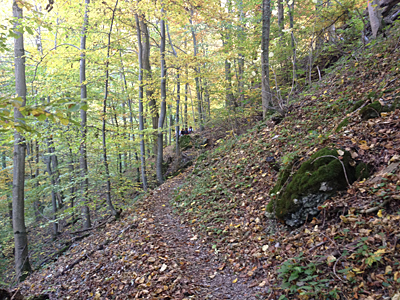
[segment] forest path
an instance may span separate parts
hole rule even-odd
[[[123,212],[120,220],[111,222],[100,228],[91,231],[90,235],[78,243],[73,243],[68,251],[55,262],[36,272],[20,285],[22,294],[27,296],[46,294],[49,300],[71,299],[100,300],[123,299],[204,300],[212,299],[250,300],[262,299],[254,294],[261,292],[260,287],[245,282],[246,276],[236,274],[220,260],[210,245],[202,242],[187,224],[181,222],[179,216],[173,212],[169,202],[173,199],[175,190],[184,183],[188,171],[168,180],[155,190],[151,191]]]
[[[173,212],[169,202],[172,198],[176,189],[184,182],[185,174],[181,175],[168,180],[157,189],[151,192],[147,198],[137,204],[147,220],[152,219],[153,222],[147,228],[148,234],[153,234],[161,238],[159,242],[161,253],[165,251],[169,261],[173,262],[173,266],[178,273],[179,287],[173,297],[173,299],[239,299],[247,300],[257,299],[252,288],[249,288],[247,284],[227,267],[219,261],[217,255],[198,240],[196,234],[192,232],[189,227],[180,221],[179,217]]]

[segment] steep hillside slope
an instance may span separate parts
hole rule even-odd
[[[193,173],[178,193],[173,204],[203,241],[210,244],[211,248],[237,272],[247,279],[251,286],[268,287],[263,295],[270,298],[274,295],[288,298],[373,299],[392,297],[400,287],[399,225],[400,215],[398,193],[400,189],[400,112],[397,108],[400,100],[400,50],[397,36],[365,51],[362,55],[343,58],[323,81],[292,105],[286,117],[277,126],[271,121],[263,122],[241,137],[224,141],[211,155],[199,157]],[[306,161],[311,155],[324,147],[349,151],[355,162],[363,162],[369,165],[370,178],[356,182],[320,207],[319,217],[299,228],[289,228],[272,218],[267,218],[266,207],[270,200],[270,191],[277,181],[278,169],[282,169],[296,157],[298,162]],[[391,111],[383,111],[379,105],[391,107]]]
[[[283,120],[261,122],[242,136],[230,136],[217,141],[220,146],[199,156],[195,164],[184,173],[170,180],[135,203],[132,209],[124,211],[121,220],[93,230],[85,240],[74,243],[64,256],[32,275],[20,288],[24,295],[45,294],[51,299],[297,299],[398,299],[400,286],[400,251],[399,237],[400,205],[398,193],[400,189],[400,110],[396,108],[400,99],[400,59],[399,34],[339,61],[334,69],[315,88],[297,97]],[[278,180],[278,172],[294,160],[300,163],[308,160],[310,156],[325,147],[349,152],[355,162],[363,162],[369,165],[369,177],[355,182],[319,207],[320,215],[298,228],[288,227],[267,213],[267,206],[271,199],[270,192]]]

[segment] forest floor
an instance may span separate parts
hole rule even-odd
[[[202,242],[197,236],[172,210],[170,204],[175,192],[185,180],[193,167],[185,172],[169,180],[136,203],[133,210],[124,212],[121,221],[110,223],[103,229],[99,229],[82,242],[73,246],[69,253],[59,259],[56,264],[34,274],[21,285],[21,292],[26,295],[39,294],[47,294],[50,299],[129,299],[134,298],[169,299],[258,299],[256,295],[262,291],[262,287],[252,288],[247,285],[246,279],[237,275],[224,263],[220,261],[214,250],[204,246]]]
[[[124,212],[119,222],[110,222],[93,230],[84,240],[73,243],[67,252],[56,261],[30,276],[19,288],[24,295],[47,294],[50,299],[261,299],[323,299],[398,300],[400,296],[400,200],[400,110],[397,106],[400,100],[400,52],[398,35],[373,47],[344,58],[313,88],[294,102],[281,122],[266,121],[260,122],[242,136],[232,135],[215,141],[216,147],[199,155],[194,165],[141,198]],[[306,161],[312,154],[325,147],[350,152],[354,162],[366,162],[371,168],[369,177],[360,179],[320,206],[320,214],[299,228],[291,228],[266,215],[266,206],[271,199],[270,190],[276,183],[279,168],[288,164],[291,160]],[[382,104],[398,108],[391,111],[379,112],[368,118],[363,118],[359,108],[377,101]]]

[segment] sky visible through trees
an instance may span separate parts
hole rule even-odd
[[[0,213],[5,216],[0,236],[10,235],[10,215],[14,215],[14,232],[16,238],[25,233],[25,220],[17,219],[16,213],[24,214],[29,225],[38,220],[47,220],[54,236],[58,234],[58,223],[68,217],[82,215],[82,228],[91,228],[90,211],[103,205],[112,215],[119,217],[118,209],[114,207],[115,198],[123,198],[126,190],[141,191],[164,181],[163,148],[176,142],[175,130],[192,126],[197,132],[219,119],[247,115],[267,109],[283,112],[293,91],[312,83],[327,63],[317,59],[321,53],[345,53],[349,42],[362,41],[361,34],[365,29],[365,20],[361,18],[365,3],[358,0],[330,1],[309,0],[301,1],[245,1],[241,0],[211,1],[109,1],[49,1],[21,0],[17,1],[1,1],[0,48],[0,150],[2,164],[0,182]],[[22,240],[16,268],[20,278],[30,270],[23,253],[28,247]],[[99,190],[106,191],[106,206],[100,199]],[[24,61],[25,74],[19,73],[18,61]],[[20,164],[20,181],[16,182],[16,165]],[[24,14],[13,16],[12,7]],[[267,23],[270,27],[266,32],[264,27]]]

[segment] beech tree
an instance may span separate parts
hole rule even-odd
[[[25,223],[24,189],[25,179],[25,166],[26,144],[23,136],[18,130],[17,126],[14,135],[13,179],[13,194],[12,198],[13,208],[13,225],[15,248],[15,267],[17,279],[21,281],[32,271],[29,260],[28,251],[28,241]],[[25,55],[23,33],[19,31],[21,24],[20,22],[23,18],[23,10],[18,4],[16,0],[14,0],[12,6],[14,21],[14,33],[18,36],[15,40],[14,45],[14,49],[15,83],[16,93],[21,101],[21,107],[24,107],[26,102],[26,93],[25,60]],[[14,109],[14,118],[16,125],[23,124],[24,118],[17,105]]]
[[[141,165],[142,185],[144,191],[147,191],[148,186],[147,185],[146,167],[145,156],[145,144],[143,130],[144,132],[143,101],[143,62],[142,51],[141,32],[139,18],[137,13],[135,13],[136,27],[137,31],[138,49],[139,74],[138,78],[139,88],[139,114],[140,148]]]
[[[262,56],[261,55],[262,76],[261,80],[262,84],[262,103],[263,117],[265,118],[266,114],[268,110],[272,104],[272,95],[270,87],[269,54],[270,34],[271,4],[271,0],[263,0],[262,5]]]
[[[160,38],[161,36],[160,45],[160,59],[161,67],[160,65],[161,76],[161,80],[160,87],[161,97],[160,114],[158,124],[158,132],[157,155],[157,163],[156,168],[157,180],[160,185],[164,182],[162,171],[163,155],[163,127],[166,114],[166,78],[167,72],[166,74],[165,52],[166,34],[164,16],[164,10],[162,6],[161,10],[160,29]]]
[[[82,212],[83,220],[84,218],[83,228],[86,229],[91,227],[90,211],[88,205],[88,188],[89,182],[88,175],[87,152],[87,114],[86,109],[87,105],[87,94],[86,71],[86,42],[88,26],[88,15],[90,0],[85,0],[84,22],[83,23],[80,42],[80,48],[81,52],[80,57],[80,95],[82,107],[80,110],[81,125],[80,158],[79,160],[82,180],[81,181],[81,192]]]

